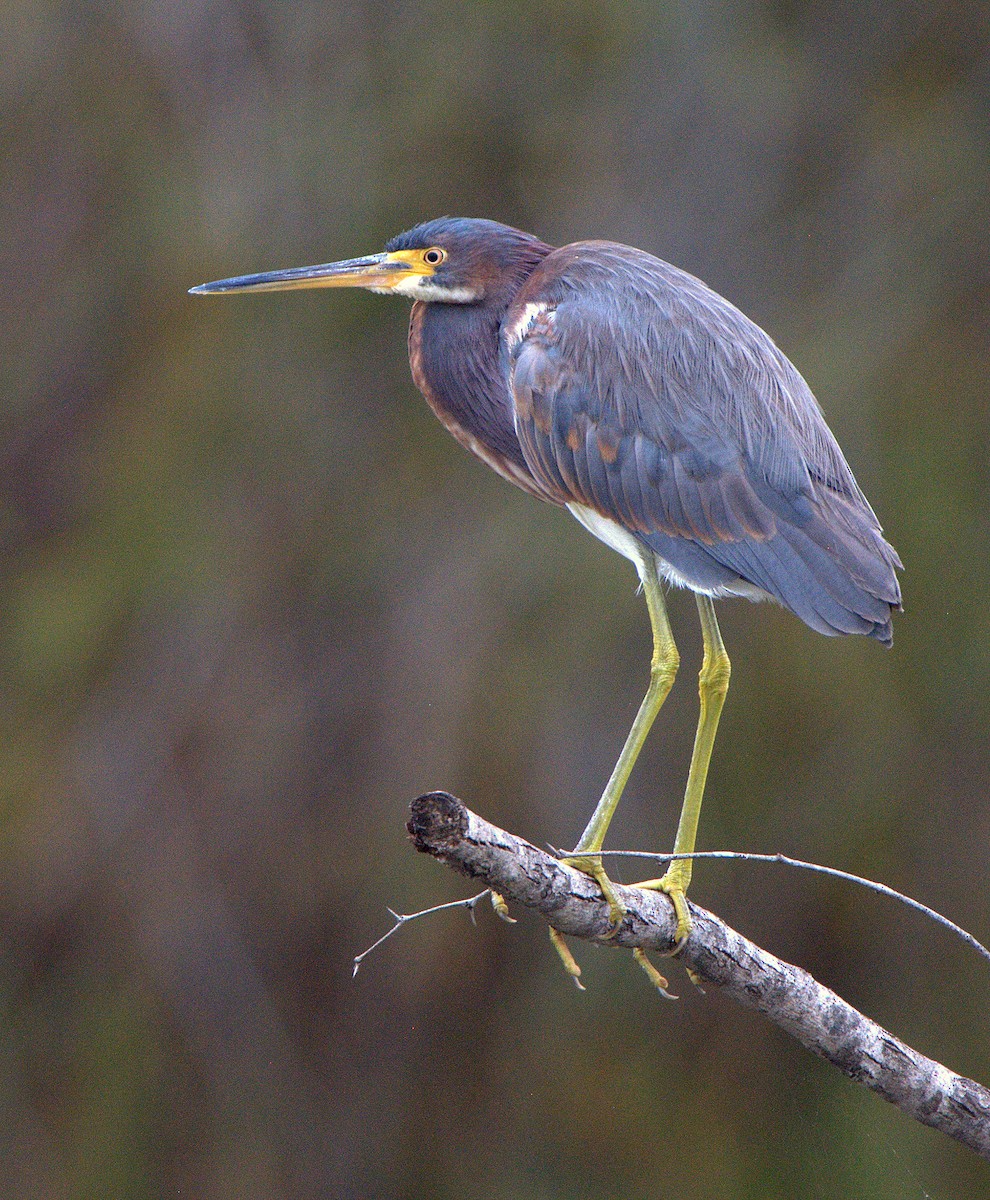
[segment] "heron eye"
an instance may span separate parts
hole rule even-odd
[[[446,259],[447,255],[443,249],[434,247],[425,251],[423,255],[424,262],[432,266],[438,265]]]

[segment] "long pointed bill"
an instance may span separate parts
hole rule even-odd
[[[383,253],[339,262],[234,277],[204,284],[190,289],[190,294],[208,294],[238,291],[278,291],[306,288],[333,287],[359,287],[388,293],[404,280],[424,276],[422,267],[417,268],[401,251],[390,254]]]

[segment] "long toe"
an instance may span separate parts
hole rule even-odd
[[[620,926],[627,910],[615,893],[613,885],[597,856],[575,856],[560,860],[566,865],[581,871],[590,876],[597,882],[609,907],[611,929],[610,933],[614,934]]]
[[[686,887],[675,865],[661,878],[642,881],[632,885],[647,890],[660,891],[669,896],[673,905],[677,922],[675,930],[675,946],[671,953],[676,954],[681,950],[691,932],[692,922],[686,899]]]

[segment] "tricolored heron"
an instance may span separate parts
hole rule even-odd
[[[487,220],[441,217],[393,238],[381,254],[334,263],[231,278],[191,289],[197,293],[356,286],[413,299],[408,346],[413,379],[440,420],[458,441],[510,482],[542,500],[567,508],[590,532],[633,562],[641,579],[654,637],[649,687],[603,794],[569,861],[599,879],[616,921],[622,916],[599,857],[607,829],[646,736],[673,683],[679,659],[664,603],[663,581],[695,592],[705,646],[700,677],[700,715],[673,853],[693,853],[705,782],[730,670],[712,602],[721,597],[773,598],[821,634],[866,634],[888,647],[892,640],[892,610],[899,608],[898,561],[804,379],[764,331],[698,279],[640,250],[607,241],[583,241],[556,249],[530,234]],[[663,877],[641,885],[667,892],[675,905],[679,940],[691,930],[685,895],[692,873],[690,858],[675,859]]]

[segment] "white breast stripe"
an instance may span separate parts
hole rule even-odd
[[[505,328],[504,333],[507,347],[510,352],[528,333],[538,318],[545,313],[549,313],[552,317],[553,310],[549,304],[533,302],[524,306],[522,313],[512,325]]]

